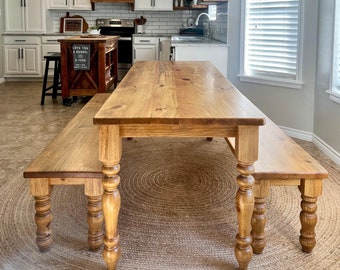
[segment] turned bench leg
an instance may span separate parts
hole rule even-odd
[[[36,212],[35,217],[35,222],[37,227],[36,236],[36,242],[38,247],[41,252],[44,252],[49,250],[53,240],[53,238],[50,226],[52,219],[51,206],[50,195],[53,187],[49,183],[49,179],[43,178],[38,178],[36,179],[30,179],[30,189],[31,193],[34,197],[35,201],[35,208]]]
[[[269,180],[256,180],[253,187],[254,197],[255,203],[251,222],[252,228],[251,234],[253,239],[252,244],[253,252],[256,254],[261,254],[265,247],[266,243],[265,239],[265,235],[266,215],[265,216],[266,208],[266,198],[269,194],[270,186]]]
[[[311,252],[316,244],[315,233],[315,228],[317,221],[317,217],[316,213],[317,207],[317,197],[322,194],[322,179],[302,179],[299,187],[301,194],[302,201],[301,202],[301,208],[300,219],[301,225],[300,236],[299,240],[301,245],[304,252]]]
[[[89,249],[93,251],[100,249],[103,243],[104,235],[103,226],[103,222],[104,218],[102,204],[102,198],[103,190],[102,179],[86,179],[85,188],[85,195],[87,195],[88,201],[88,208],[87,221],[89,226],[88,235],[88,241]]]

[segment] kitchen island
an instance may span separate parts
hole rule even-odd
[[[117,84],[118,79],[117,74],[117,66],[118,36],[83,35],[81,36],[74,36],[69,38],[59,39],[61,50],[61,70],[62,96],[64,101],[76,96],[92,96],[98,93],[106,92]]]

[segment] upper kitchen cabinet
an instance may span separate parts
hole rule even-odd
[[[5,32],[44,32],[45,28],[45,0],[5,0],[5,28]]]
[[[90,10],[92,9],[90,0],[49,0],[49,9],[54,9],[67,10],[71,9],[78,10]]]
[[[139,11],[143,11],[141,10],[148,11],[172,11],[173,9],[173,1],[171,0],[135,0],[135,3],[134,10]]]

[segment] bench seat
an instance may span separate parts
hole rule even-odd
[[[87,219],[89,227],[88,238],[88,242],[90,250],[97,250],[102,246],[104,234],[103,229],[102,196],[103,192],[101,166],[102,166],[98,159],[98,129],[93,123],[93,117],[109,96],[111,93],[101,93],[95,95],[78,113],[67,125],[62,131],[31,163],[24,172],[24,177],[30,179],[30,191],[35,199],[35,220],[37,227],[37,236],[36,241],[40,251],[45,251],[49,250],[53,239],[50,227],[52,218],[50,197],[53,185],[84,185],[84,192],[88,200],[88,215]]]
[[[301,147],[288,136],[274,123],[266,116],[266,124],[260,127],[259,138],[259,154],[258,161],[254,162],[255,171],[253,175],[255,182],[253,189],[255,200],[255,205],[252,220],[252,233],[253,241],[252,245],[254,252],[259,254],[263,252],[265,245],[265,234],[264,230],[266,221],[265,213],[266,209],[266,198],[269,194],[270,186],[298,186],[301,193],[301,208],[300,219],[301,223],[300,242],[303,251],[307,252],[311,252],[316,244],[315,235],[315,228],[317,220],[316,212],[317,208],[317,197],[322,194],[322,181],[328,177],[328,172],[313,158]],[[234,155],[235,153],[235,138],[225,138]]]

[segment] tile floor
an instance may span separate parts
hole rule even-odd
[[[0,188],[15,175],[22,174],[24,169],[34,157],[38,155],[40,152],[84,105],[81,101],[75,103],[69,107],[62,105],[62,99],[59,95],[54,101],[51,97],[46,97],[44,106],[40,105],[41,92],[42,82],[7,82],[0,85]]]

